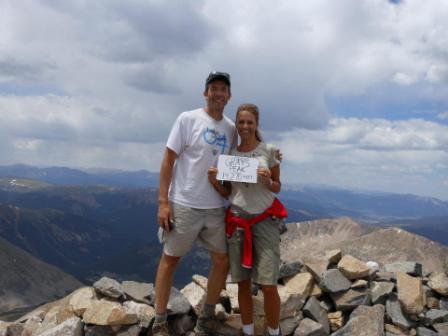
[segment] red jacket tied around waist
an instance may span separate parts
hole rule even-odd
[[[252,235],[251,226],[265,219],[270,216],[280,218],[286,218],[288,215],[287,210],[281,202],[276,197],[271,206],[268,208],[261,214],[252,218],[245,218],[239,217],[235,214],[231,212],[230,207],[226,209],[226,231],[227,237],[231,237],[237,228],[240,228],[244,230],[243,252],[242,259],[242,266],[246,268],[252,268]]]

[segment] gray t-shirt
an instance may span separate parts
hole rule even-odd
[[[266,209],[270,207],[275,197],[275,195],[260,182],[254,183],[232,182],[232,191],[229,199],[232,205],[240,209],[249,214],[260,214]],[[232,149],[230,152],[231,155],[255,158],[259,159],[259,167],[271,168],[281,163],[275,158],[275,146],[261,142],[253,151],[247,152],[240,152],[236,149]]]

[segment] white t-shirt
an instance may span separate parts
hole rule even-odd
[[[228,154],[231,148],[236,144],[237,136],[233,122],[225,116],[218,121],[209,116],[204,109],[200,108],[192,111],[183,112],[176,120],[171,130],[166,146],[175,152],[178,156],[175,162],[169,193],[170,201],[193,208],[208,209],[222,207],[224,203],[223,199],[208,180],[207,171],[209,167],[216,167],[219,154]]]
[[[254,183],[231,182],[232,186],[231,194],[229,198],[232,205],[246,213],[253,214],[259,214],[271,206],[275,196],[268,188],[260,182]],[[276,158],[275,153],[276,149],[273,145],[260,142],[260,144],[253,150],[249,152],[240,152],[236,149],[231,149],[231,155],[249,157],[258,159],[260,168],[271,168],[281,163]]]

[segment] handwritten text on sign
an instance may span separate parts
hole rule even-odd
[[[238,182],[257,183],[257,170],[259,162],[258,159],[245,157],[226,155],[220,155],[218,161],[218,170],[217,179],[222,180]]]

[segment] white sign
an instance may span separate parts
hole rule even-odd
[[[224,155],[220,155],[218,159],[218,170],[217,179],[222,180],[238,182],[253,183],[257,183],[257,170],[259,163],[258,159],[238,156]]]

